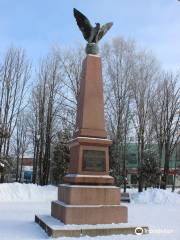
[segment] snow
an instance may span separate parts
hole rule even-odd
[[[0,240],[42,240],[49,239],[46,234],[34,221],[35,214],[46,215],[50,214],[50,202],[53,200],[57,200],[57,188],[52,186],[41,187],[33,184],[24,184],[15,183],[11,184],[0,184]],[[151,234],[139,236],[133,235],[106,236],[93,238],[89,237],[81,237],[80,240],[133,240],[137,239],[148,240],[167,240],[171,239],[176,240],[180,240],[180,194],[176,193],[172,193],[168,190],[149,189],[144,192],[139,194],[136,189],[129,190],[132,203],[122,204],[128,206],[128,215],[129,220],[128,225],[143,226],[149,226]],[[77,238],[62,238],[62,237],[56,240],[77,240]]]
[[[138,193],[136,189],[134,191],[133,189],[128,192],[130,192],[131,200],[132,202],[141,204],[145,203],[143,204],[172,204],[172,205],[176,204],[180,205],[180,196],[177,192],[173,193],[169,189],[165,191],[161,189],[156,189],[151,188],[153,189],[146,189],[148,190],[141,192],[143,193]]]
[[[0,165],[3,169],[5,165],[4,164],[0,162]]]
[[[9,183],[3,183],[5,184],[0,184],[0,202],[47,202],[57,198],[57,188],[53,186],[40,186],[33,184],[10,183]]]

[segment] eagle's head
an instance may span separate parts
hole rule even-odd
[[[100,23],[94,23],[96,24],[96,28],[99,29],[100,29]]]

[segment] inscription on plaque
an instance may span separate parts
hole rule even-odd
[[[83,153],[83,171],[92,171],[101,172],[105,171],[105,151],[88,150],[84,150]]]

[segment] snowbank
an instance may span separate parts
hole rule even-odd
[[[57,199],[57,187],[51,186],[53,185],[43,186],[39,186],[35,184],[31,184],[11,183],[3,183],[5,184],[0,184],[0,202],[49,202]],[[128,192],[130,193],[131,203],[144,204],[176,204],[180,205],[180,196],[177,192],[173,193],[172,193],[170,189],[169,190],[155,189],[152,188],[142,192],[143,193],[139,193],[138,194],[137,189],[129,189]]]
[[[57,199],[57,188],[53,186],[50,185],[46,186],[39,186],[35,184],[31,184],[11,183],[3,183],[5,184],[0,184],[0,202],[17,202],[21,201],[28,202],[45,202],[55,200]]]
[[[129,191],[131,200],[134,203],[152,204],[176,204],[180,205],[180,194],[176,193],[177,192],[172,193],[171,190],[153,189],[153,188],[151,189],[146,189],[148,190],[141,192],[143,193],[138,193],[137,190],[138,189],[134,190],[133,189]]]

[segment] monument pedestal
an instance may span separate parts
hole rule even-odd
[[[112,186],[104,186],[74,185],[64,184],[59,186],[58,191],[58,201],[53,201],[51,207],[51,215],[66,224],[107,224],[114,223],[127,222],[127,207],[123,206],[120,206],[120,192],[119,188]]]
[[[69,169],[70,173],[65,176],[63,180],[67,183],[74,184],[108,185],[112,185],[114,182],[114,178],[109,175],[109,147],[113,141],[107,139],[87,137],[77,137],[70,142],[70,160],[71,158]]]

